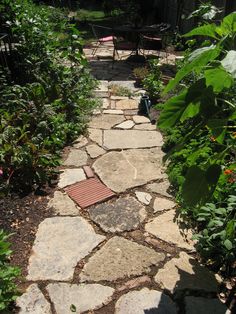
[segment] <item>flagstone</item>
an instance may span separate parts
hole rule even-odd
[[[88,129],[89,137],[90,139],[95,142],[99,145],[102,146],[103,144],[103,131],[99,129],[94,129],[90,128]]]
[[[107,153],[96,160],[93,165],[93,168],[102,181],[112,190],[118,193],[123,192],[130,188],[143,185],[153,180],[160,179],[164,176],[163,175],[160,168],[162,164],[163,153],[160,148],[153,148],[151,149],[127,150],[126,151],[116,152],[116,151]]]
[[[63,163],[64,166],[69,166],[80,167],[87,164],[88,156],[86,152],[81,150],[75,149],[71,149],[67,158]]]
[[[136,115],[137,116],[133,116],[133,119],[136,124],[149,123],[150,123],[150,119],[144,116]]]
[[[164,198],[156,197],[154,203],[153,207],[154,211],[154,213],[165,210],[168,210],[174,208],[176,205],[176,203],[170,200]]]
[[[165,256],[163,253],[159,253],[154,250],[121,237],[115,236],[108,241],[103,247],[92,256],[84,267],[80,275],[81,281],[102,281],[100,280],[113,281],[120,278],[133,276],[140,275],[144,273],[150,273],[152,265],[158,265],[158,263],[164,260]]]
[[[178,290],[183,290],[187,289],[196,290],[201,290],[209,292],[216,292],[220,280],[219,276],[212,273],[205,267],[199,264],[197,260],[184,252],[180,252],[179,258],[174,258],[169,261],[164,265],[163,269],[159,269],[155,277],[155,282],[159,284],[163,289],[166,289],[173,293]]]
[[[146,130],[150,131],[158,129],[156,128],[158,127],[154,124],[148,123],[144,123],[142,124],[138,124],[134,126],[134,129],[139,130]]]
[[[139,314],[149,313],[168,314],[177,314],[176,306],[170,297],[159,291],[153,290],[149,290],[148,288],[144,288],[139,291],[132,291],[120,297],[116,304],[115,309],[115,314],[134,314],[132,313]]]
[[[136,148],[159,147],[163,146],[163,139],[161,133],[154,131],[148,131],[128,130],[105,130],[104,133],[104,146],[109,149],[119,149]]]
[[[124,121],[125,120],[124,116],[112,114],[103,114],[105,115],[94,116],[91,120],[89,124],[90,129],[91,128],[100,129],[111,129],[113,126],[118,124]]]
[[[67,186],[71,185],[75,183],[83,180],[87,178],[86,177],[84,173],[83,169],[65,169],[60,175],[60,177],[58,185],[59,188],[63,188]]]
[[[102,148],[99,146],[95,144],[90,144],[92,145],[88,145],[86,148],[87,151],[91,158],[97,158],[99,156],[103,155],[106,151]]]
[[[20,308],[19,313],[22,314],[33,314],[31,313],[38,314],[52,314],[50,303],[47,301],[40,289],[39,289],[37,284],[32,284],[27,288],[26,292],[21,295],[21,296],[17,298],[16,302],[16,306]]]
[[[48,284],[47,289],[49,296],[53,303],[57,314],[71,314],[73,311],[70,309],[73,307],[75,313],[80,313],[101,308],[104,305],[110,302],[113,294],[114,293],[114,289],[110,287],[97,284],[80,284],[56,283]]]
[[[53,198],[50,200],[48,204],[48,208],[53,208],[53,209],[55,213],[63,216],[66,215],[79,215],[79,209],[75,204],[68,196],[66,193],[63,193],[59,191],[55,191]]]
[[[39,226],[34,244],[32,249],[32,253],[29,260],[28,273],[27,279],[32,281],[41,280],[71,280],[73,277],[74,269],[78,262],[87,255],[100,243],[106,238],[95,233],[91,225],[86,220],[81,217],[54,217],[45,219]]]
[[[87,138],[81,135],[77,140],[76,139],[73,145],[73,148],[80,148],[86,145],[87,145],[88,141]]]
[[[103,98],[102,101],[102,107],[103,109],[107,109],[109,107],[110,103],[109,99],[107,98]]]
[[[172,195],[168,193],[169,187],[170,189],[170,184],[168,180],[165,180],[161,182],[155,182],[147,185],[146,187],[147,191],[159,194],[165,196],[173,198],[172,197]],[[163,178],[167,178],[167,175],[165,174],[163,174]]]
[[[176,215],[175,210],[171,210],[167,212],[162,214],[148,222],[145,227],[145,230],[160,239],[169,243],[176,244],[178,247],[188,249],[193,249],[193,241],[191,241],[192,234],[190,230],[180,230],[180,228],[176,219]],[[185,232],[185,237],[183,236],[182,232]],[[183,221],[179,219],[179,223]]]
[[[116,102],[116,109],[126,110],[127,109],[138,109],[138,101],[134,99],[123,99],[125,100],[120,100]]]
[[[97,205],[89,209],[90,218],[97,224],[106,232],[117,232],[130,231],[136,229],[139,225],[146,217],[146,211],[144,207],[134,198],[130,196],[121,197],[121,198]]]
[[[126,129],[130,129],[135,125],[133,121],[132,120],[129,120],[125,121],[120,124],[115,126],[115,128]]]
[[[104,114],[118,115],[122,115],[125,113],[121,110],[113,109],[108,109],[103,111]]]
[[[150,202],[152,198],[152,196],[148,193],[137,191],[136,190],[135,194],[138,200],[142,203],[146,205],[150,204]]]

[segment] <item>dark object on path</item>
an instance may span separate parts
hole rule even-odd
[[[152,124],[155,124],[156,122],[156,115],[153,115],[152,105],[151,100],[150,100],[148,95],[143,95],[139,103],[139,107],[138,114],[141,115],[147,116],[150,120]]]

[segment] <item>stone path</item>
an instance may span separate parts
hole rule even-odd
[[[131,67],[127,64],[115,65],[114,70],[103,61],[98,64],[91,61],[91,65],[101,83],[95,94],[101,98],[102,108],[95,113],[90,122],[87,136],[79,138],[69,150],[63,164],[59,182],[53,198],[49,200],[48,207],[54,209],[54,216],[46,219],[39,225],[28,266],[28,290],[16,300],[22,314],[67,314],[71,313],[124,314],[149,314],[153,313],[164,314],[184,313],[189,314],[226,313],[226,308],[217,300],[217,285],[221,280],[197,262],[190,231],[184,230],[182,222],[176,219],[176,205],[170,194],[169,185],[162,162],[163,155],[161,148],[163,141],[161,133],[144,117],[137,116],[138,100],[138,92],[129,76]],[[66,193],[67,187],[79,182],[83,182],[94,176],[116,194],[112,197],[82,210]],[[109,95],[109,84],[114,83],[131,88],[135,96],[132,98]],[[104,81],[104,77],[110,77],[109,81]]]

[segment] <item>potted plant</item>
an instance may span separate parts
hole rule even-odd
[[[134,68],[133,73],[133,75],[136,81],[135,85],[137,86],[135,87],[142,87],[143,85],[143,81],[147,76],[149,73],[149,71],[147,67],[136,67],[138,68]]]

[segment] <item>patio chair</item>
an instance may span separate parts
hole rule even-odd
[[[137,43],[126,40],[124,37],[114,37],[113,40],[114,49],[113,52],[113,62],[115,61],[115,57],[117,54],[118,59],[122,60],[118,52],[119,50],[124,51],[130,51],[130,55],[135,52],[137,51]]]
[[[97,41],[96,44],[95,48],[93,50],[92,55],[94,56],[98,48],[103,47],[109,47],[107,46],[113,47],[113,39],[114,37],[112,33],[112,29],[111,28],[93,24],[90,24],[93,34]],[[111,45],[106,45],[109,44]]]

